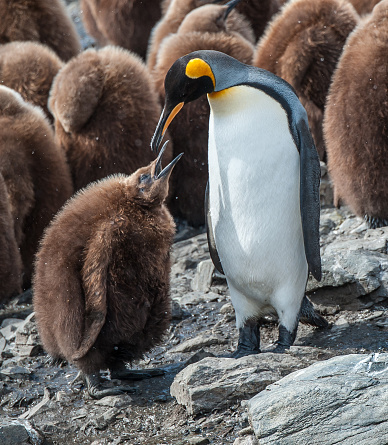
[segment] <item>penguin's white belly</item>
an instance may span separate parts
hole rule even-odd
[[[300,209],[300,163],[299,154],[288,128],[287,114],[279,103],[259,90],[251,87],[239,86],[208,97],[211,107],[209,131],[209,192],[212,223],[217,250],[230,288],[245,296],[247,301],[251,300],[252,306],[248,311],[265,311],[266,306],[277,309],[283,305],[282,299],[289,293],[289,303],[299,304],[303,296],[307,275],[307,263],[305,255]]]

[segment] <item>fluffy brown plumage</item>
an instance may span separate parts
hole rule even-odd
[[[5,181],[0,172],[0,284],[0,302],[20,293],[22,289],[22,264],[20,255],[15,237],[14,222],[12,216],[12,209]]]
[[[59,0],[0,0],[0,9],[1,13],[0,28],[0,43],[6,43],[14,41],[36,41],[46,45],[53,49],[62,60],[66,61],[80,52],[81,48],[80,42],[74,26],[70,18],[67,14],[64,4]]]
[[[212,1],[213,0],[171,0],[167,5],[165,2],[166,11],[164,15],[154,27],[151,32],[148,47],[146,60],[148,69],[152,71],[156,65],[157,57],[161,43],[165,37],[171,34],[175,34],[183,20],[192,10]]]
[[[363,15],[368,14],[372,11],[375,5],[381,1],[382,0],[349,0],[350,2],[354,7],[358,13],[359,15]]]
[[[154,158],[149,145],[160,115],[161,107],[150,76],[144,64],[138,56],[118,47],[108,46],[98,51],[89,49],[70,61],[59,73],[54,81],[50,95],[49,107],[55,118],[56,139],[66,153],[71,170],[75,188],[77,190],[96,180],[114,173],[130,174],[141,166],[150,162]]]
[[[388,40],[388,0],[384,0],[374,7],[372,15],[354,31],[349,38],[333,78],[328,97],[324,123],[324,131],[327,148],[329,172],[334,186],[335,202],[337,206],[341,200],[349,205],[356,214],[366,217],[372,227],[388,225],[388,80],[387,72],[388,60],[387,44]]]
[[[186,155],[182,161],[179,169],[172,174],[172,199],[169,205],[173,214],[184,218],[192,225],[196,226],[204,224],[204,196],[208,175],[208,131],[209,109],[206,96],[186,105],[172,122],[169,128],[175,154],[185,151]],[[243,17],[233,10],[226,22],[222,20],[226,7],[214,5],[206,5],[192,11],[185,19],[179,28],[177,33],[165,38],[161,45],[157,64],[153,72],[155,84],[164,103],[164,79],[167,72],[176,59],[192,51],[205,49],[221,51],[245,63],[249,63],[253,53],[253,45],[233,28],[234,25],[238,29],[244,28],[247,33],[251,26]],[[212,32],[204,32],[204,25]],[[199,23],[200,31],[196,30]]]
[[[63,153],[55,143],[53,132],[41,109],[33,106],[23,101],[19,94],[8,88],[0,86],[0,171],[6,187],[11,211],[13,226],[13,236],[20,251],[24,276],[23,282],[25,288],[29,287],[32,273],[33,258],[44,229],[58,210],[71,195],[72,189],[70,173]],[[18,269],[18,261],[16,261],[14,270]],[[1,269],[8,268],[3,263]],[[12,233],[7,235],[12,238]]]
[[[325,149],[322,131],[322,123],[326,99],[332,75],[342,51],[345,41],[358,22],[358,16],[347,0],[290,0],[272,22],[257,46],[253,60],[253,65],[270,71],[288,81],[295,89],[308,114],[309,124],[321,159],[325,159]]]
[[[82,17],[85,27],[89,34],[95,38],[100,45],[114,44],[133,51],[144,58],[146,53],[149,36],[152,28],[161,16],[161,0],[150,0],[146,3],[141,0],[81,0]]]
[[[157,159],[148,166],[141,168],[130,176],[115,175],[90,185],[74,196],[58,214],[45,233],[37,257],[34,279],[34,306],[39,333],[45,350],[54,357],[65,359],[73,363],[86,375],[108,368],[112,370],[126,362],[141,358],[143,354],[160,342],[169,324],[170,314],[169,282],[170,264],[170,251],[175,230],[173,219],[163,203],[167,195],[170,169],[166,168],[161,172],[160,164]],[[97,398],[107,393],[100,392],[91,394]]]
[[[255,36],[255,41],[257,41],[262,35],[267,25],[275,14],[279,11],[281,4],[280,0],[241,0],[239,4],[236,7],[237,11],[244,15],[250,22]]]
[[[50,89],[55,76],[63,65],[56,53],[46,46],[35,42],[12,42],[0,46],[0,81],[1,85],[7,86],[18,92],[22,97],[26,101],[39,106],[43,109],[50,120],[54,120],[48,110],[47,103]]]

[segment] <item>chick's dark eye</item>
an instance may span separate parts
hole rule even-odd
[[[148,174],[141,174],[140,177],[140,182],[144,182],[148,180],[150,177],[150,175]]]

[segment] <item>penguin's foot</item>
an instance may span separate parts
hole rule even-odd
[[[305,295],[301,303],[300,315],[300,319],[299,317],[301,323],[310,325],[322,328],[328,328],[329,324],[326,319],[316,312],[313,305],[309,299]]]
[[[71,382],[71,386],[76,383],[81,382],[85,384],[87,388],[88,393],[92,398],[96,399],[100,399],[107,396],[113,396],[122,394],[125,392],[134,393],[137,389],[129,386],[118,386],[110,388],[102,389],[100,387],[100,377],[99,373],[90,374],[86,374],[80,371],[77,375],[75,379]]]
[[[288,331],[284,326],[280,324],[279,327],[279,336],[278,340],[275,344],[265,348],[262,352],[283,353],[292,346],[295,340],[297,332],[297,323],[295,328],[292,332]]]
[[[112,379],[128,380],[141,380],[165,375],[165,370],[158,368],[153,368],[138,370],[133,370],[129,369],[124,366],[110,370],[110,374]]]
[[[231,354],[231,358],[239,358],[253,354],[257,354],[261,352],[260,347],[260,328],[256,320],[250,320],[241,328],[239,328],[239,337],[237,349]]]

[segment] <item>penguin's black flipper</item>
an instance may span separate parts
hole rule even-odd
[[[222,274],[224,273],[219,256],[217,250],[214,237],[212,224],[211,219],[209,200],[209,182],[207,182],[205,194],[205,219],[207,235],[209,250],[210,256],[216,269]]]
[[[319,190],[320,184],[320,166],[318,154],[308,126],[307,118],[302,117],[297,123],[297,129],[299,140],[300,168],[300,204],[304,242],[306,258],[308,263],[309,271],[319,282],[322,277],[319,236],[320,204],[320,194]]]

